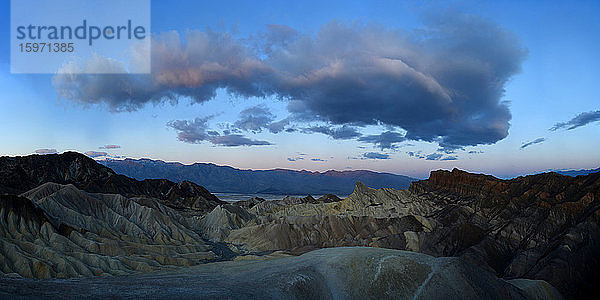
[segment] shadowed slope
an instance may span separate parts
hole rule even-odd
[[[62,184],[72,184],[77,188],[88,192],[118,194],[126,196],[147,196],[162,200],[164,204],[175,208],[208,211],[217,205],[226,203],[221,201],[202,187],[191,182],[185,182],[176,183],[163,179],[152,179],[140,181],[118,174],[106,167],[99,164],[87,156],[73,152],[66,152],[62,154],[40,155],[33,155],[21,157],[0,157],[0,193],[19,194],[34,188],[44,183],[51,182]]]
[[[89,193],[79,190],[72,185],[62,185],[48,183],[20,196],[0,195],[0,239],[1,273],[27,277],[44,278],[57,278],[100,275],[119,275],[182,266],[187,266],[222,259],[215,251],[214,243],[207,242],[197,233],[189,228],[187,221],[179,212],[164,205],[158,200],[150,198],[127,198],[122,195]]]

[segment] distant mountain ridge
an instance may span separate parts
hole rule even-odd
[[[279,194],[328,194],[347,195],[353,191],[355,183],[359,181],[371,187],[382,188],[407,189],[415,179],[407,176],[362,170],[348,171],[336,171],[332,170],[324,172],[299,171],[283,169],[263,170],[242,170],[227,166],[220,166],[208,163],[197,163],[190,165],[185,165],[181,163],[147,159],[128,159],[121,160],[108,159],[98,162],[118,173],[140,180],[162,178],[177,182],[187,180],[203,186],[211,192],[248,193]]]
[[[588,175],[594,173],[600,172],[600,167],[596,169],[591,169],[571,170],[555,170],[553,171],[562,175],[571,176],[576,177],[574,176],[584,175]]]

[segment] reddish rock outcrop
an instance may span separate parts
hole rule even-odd
[[[503,180],[488,175],[472,174],[455,169],[451,171],[433,171],[429,179],[413,183],[409,190],[421,198],[437,203],[441,209],[429,216],[439,222],[435,230],[426,236],[422,252],[439,256],[462,256],[483,267],[495,271],[499,276],[541,279],[548,281],[568,296],[582,296],[597,292],[597,285],[591,283],[600,281],[600,190],[600,173],[574,177],[563,176],[556,173],[547,173]]]

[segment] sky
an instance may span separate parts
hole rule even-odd
[[[0,99],[0,155],[22,155],[78,151],[98,159],[147,158],[187,163],[206,162],[246,169],[369,170],[426,178],[431,170],[457,168],[506,178],[558,169],[591,169],[600,166],[600,100],[596,92],[600,82],[600,5],[599,1],[360,1],[260,1],[151,1],[152,69],[151,75],[125,74],[106,75],[88,74],[10,74],[10,1],[2,0],[0,29]]]

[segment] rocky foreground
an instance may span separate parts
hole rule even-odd
[[[432,172],[429,179],[412,183],[408,190],[372,189],[358,182],[351,196],[343,199],[330,195],[317,199],[288,197],[278,201],[267,201],[257,198],[232,204],[223,203],[203,188],[190,182],[174,183],[167,180],[135,180],[117,174],[81,154],[67,154],[0,159],[0,212],[0,293],[56,297],[63,295],[132,296],[276,297],[358,298],[364,295],[399,297],[454,297],[458,291],[465,298],[517,298],[558,296],[554,288],[569,299],[597,294],[600,280],[600,172],[574,178],[551,173],[501,180],[491,176],[472,174],[457,170]],[[364,246],[413,251],[421,254],[369,248],[315,249],[348,246]],[[83,278],[63,280],[40,281],[27,278]],[[377,283],[382,270],[391,270],[387,279]],[[340,293],[348,283],[355,289],[345,294]],[[290,279],[275,283],[278,277]]]
[[[135,298],[260,299],[440,299],[561,299],[560,294],[546,282],[525,279],[503,280],[459,258],[436,258],[418,253],[386,249],[354,247],[350,248],[331,248],[318,250],[296,257],[281,258],[265,261],[241,261],[213,263],[163,272],[156,272],[130,276],[85,278],[69,280],[35,281],[26,279],[0,279],[0,297],[16,296],[55,298]]]

